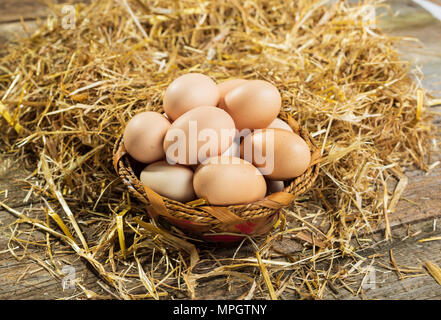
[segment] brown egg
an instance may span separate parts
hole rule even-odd
[[[284,182],[279,180],[270,180],[266,179],[267,189],[267,193],[268,195],[273,193],[283,191],[284,187]]]
[[[168,162],[188,165],[200,163],[207,158],[220,155],[228,149],[233,142],[236,132],[233,120],[230,115],[220,108],[209,106],[194,108],[187,112],[173,122],[166,134],[163,146]]]
[[[165,154],[162,146],[165,135],[171,124],[164,116],[156,112],[149,111],[137,114],[127,123],[123,135],[124,146],[128,153],[137,161],[145,163],[150,163],[164,158]]]
[[[218,84],[218,87],[220,96],[218,104],[218,107],[224,109],[225,107],[225,103],[224,99],[226,94],[237,87],[243,84],[248,81],[245,79],[231,79]]]
[[[153,163],[144,168],[140,175],[141,182],[159,194],[167,198],[182,202],[187,202],[193,200],[195,196],[193,188],[193,172],[190,168],[178,164],[172,165],[169,164],[165,161],[160,161]]]
[[[194,108],[202,106],[216,106],[219,100],[219,91],[215,82],[208,76],[198,73],[188,73],[177,78],[167,87],[163,100],[163,108],[169,119],[173,121],[186,112]]]
[[[310,150],[307,144],[301,137],[296,134],[283,129],[262,129],[256,130],[245,138],[241,145],[241,157],[248,161],[252,162],[268,179],[275,180],[287,180],[299,176],[305,172],[309,166],[311,158]]]
[[[229,156],[240,157],[240,140],[236,138],[231,145],[226,151],[222,153],[222,156]]]
[[[288,131],[293,132],[293,129],[284,121],[279,118],[277,118],[273,120],[267,128],[276,128],[283,129]]]
[[[276,118],[280,111],[281,105],[281,95],[277,88],[269,82],[261,80],[250,80],[228,92],[225,97],[225,109],[232,117],[238,130],[241,130],[246,128],[250,129],[265,128]]]
[[[225,205],[244,204],[254,202],[264,198],[266,191],[266,184],[264,178],[257,168],[250,163],[239,158],[228,156],[219,156],[208,159],[198,167],[194,175],[193,184],[196,195],[200,198],[206,199],[211,205]]]

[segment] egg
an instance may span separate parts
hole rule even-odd
[[[230,205],[251,203],[259,200],[265,197],[266,191],[266,184],[264,178],[257,168],[250,163],[240,158],[228,156],[219,156],[207,159],[204,163],[199,166],[194,175],[193,184],[196,195],[200,198],[207,200],[209,204],[216,205]]]
[[[163,147],[168,162],[188,165],[201,163],[207,158],[220,155],[230,147],[234,140],[236,133],[234,122],[230,115],[220,108],[209,106],[201,106],[188,111],[174,121],[165,135]]]
[[[266,127],[269,128],[277,128],[286,130],[294,133],[293,129],[284,121],[279,118],[277,118]]]
[[[241,157],[255,165],[268,179],[275,180],[287,180],[299,176],[305,172],[309,166],[311,159],[311,153],[308,145],[301,137],[296,134],[283,129],[260,129],[247,136],[241,144]]]
[[[279,180],[268,180],[267,178],[266,182],[267,186],[267,194],[270,194],[278,192],[283,191],[284,187],[284,182]]]
[[[237,87],[248,81],[244,79],[232,79],[220,83],[217,85],[219,90],[220,97],[219,98],[218,107],[224,109],[225,107],[225,103],[224,99],[226,94]]]
[[[222,152],[222,156],[229,156],[240,157],[240,139],[237,139],[237,136],[236,138],[228,149],[223,153]]]
[[[238,130],[249,129],[265,128],[276,118],[280,111],[281,107],[281,95],[277,88],[269,82],[261,80],[249,80],[228,92],[225,97],[225,109],[232,117]]]
[[[187,202],[195,199],[195,194],[193,188],[193,171],[189,168],[185,166],[177,164],[173,165],[170,164],[165,161],[158,161],[147,166],[143,169],[140,175],[140,179],[143,184],[164,197],[181,202]]]
[[[123,137],[123,143],[128,154],[138,161],[144,163],[149,163],[165,158],[165,153],[163,149],[163,141],[167,131],[171,125],[169,121],[162,115],[156,112],[149,111],[147,112],[142,112],[134,116],[127,124],[124,130]]]
[[[219,99],[219,90],[216,83],[208,76],[198,73],[188,73],[176,78],[166,89],[163,100],[163,108],[169,119],[173,121],[186,112],[194,108],[202,106],[217,106]]]

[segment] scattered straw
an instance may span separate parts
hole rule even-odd
[[[391,263],[398,275],[401,280],[403,280],[403,276],[397,264],[394,256],[393,253],[392,249],[391,248],[389,252],[390,256],[390,259]]]
[[[436,236],[438,237],[434,237],[426,238],[418,240],[418,242],[422,243],[423,242],[427,242],[441,240],[441,236]]]
[[[277,297],[275,292],[267,270],[265,264],[263,263],[261,258],[259,252],[256,252],[257,261],[266,285],[268,289],[269,295],[272,301],[273,300],[277,300]]]
[[[430,261],[426,261],[425,264],[425,266],[431,276],[441,285],[441,268],[437,265],[433,263]]]

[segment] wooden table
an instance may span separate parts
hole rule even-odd
[[[441,167],[439,166],[427,174],[418,170],[407,172],[409,183],[402,200],[398,204],[396,212],[390,217],[393,230],[393,242],[379,242],[374,251],[362,253],[366,256],[374,254],[387,257],[392,248],[397,264],[417,267],[429,260],[441,266],[441,241],[418,242],[419,239],[441,235],[441,223],[436,224],[437,219],[441,216]],[[41,299],[74,298],[78,291],[63,290],[60,279],[53,276],[46,269],[43,262],[36,253],[41,249],[28,247],[27,258],[13,257],[8,251],[11,223],[16,219],[5,211],[0,209],[0,299]],[[394,12],[399,14],[394,17],[388,15],[382,19],[382,26],[392,34],[417,37],[422,43],[401,49],[405,58],[410,59],[422,67],[425,76],[423,83],[436,97],[441,98],[441,36],[441,23],[435,19],[427,12],[410,1],[389,1]],[[375,288],[366,291],[364,297],[372,299],[441,299],[441,286],[431,277],[427,275],[400,280],[395,272],[386,270],[377,270]],[[1,0],[0,5],[0,48],[7,39],[25,35],[36,27],[35,18],[47,15],[47,8],[33,0]],[[0,190],[8,189],[9,204],[18,210],[30,204],[21,202],[26,193],[18,182],[10,182],[27,174],[20,169],[20,164],[16,159],[0,154]],[[64,247],[60,246],[54,253],[59,260],[76,267],[76,277],[82,277],[86,286],[98,292],[103,292],[94,273]],[[330,291],[325,294],[326,299],[360,299],[347,291],[340,291],[336,293]],[[208,291],[204,298],[218,298],[215,292]],[[441,128],[441,116],[436,119],[437,127]],[[441,160],[441,151],[434,156]],[[377,234],[378,240],[382,239],[382,234]],[[415,205],[413,201],[418,201],[421,205]],[[23,24],[29,31],[23,31]]]

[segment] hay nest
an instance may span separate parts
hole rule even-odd
[[[52,15],[31,37],[8,44],[0,61],[0,98],[2,151],[23,156],[32,174],[23,180],[29,185],[29,193],[41,200],[40,214],[16,211],[4,202],[0,204],[18,218],[16,224],[29,224],[28,234],[36,228],[52,236],[42,244],[54,246],[61,240],[93,267],[104,281],[103,287],[111,297],[128,299],[151,298],[199,298],[199,285],[203,279],[224,277],[229,298],[322,298],[329,288],[343,287],[356,293],[360,292],[359,284],[350,283],[349,264],[359,258],[359,252],[372,244],[368,241],[351,242],[352,238],[375,231],[382,224],[386,225],[385,238],[389,239],[388,216],[393,212],[407,181],[402,169],[415,165],[425,170],[431,126],[423,104],[424,92],[410,74],[410,63],[401,60],[395,48],[398,39],[384,35],[367,17],[379,3],[370,0],[356,5],[341,1],[175,1],[169,0],[152,3],[145,0],[130,1],[100,0],[87,5],[78,4],[73,28],[65,28],[61,7],[54,5]],[[203,72],[218,81],[236,77],[269,80],[280,89],[283,100],[283,112],[289,114],[308,130],[322,148],[321,172],[313,188],[288,209],[267,237],[248,238],[231,250],[217,249],[192,241],[175,228],[157,225],[146,217],[143,204],[132,198],[113,170],[112,148],[128,120],[139,111],[160,109],[164,90],[173,79],[186,72]],[[80,285],[88,299],[104,297]],[[352,260],[337,267],[334,259],[348,255]],[[389,186],[391,182],[399,182],[393,190]]]

